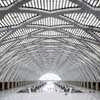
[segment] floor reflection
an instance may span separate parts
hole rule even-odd
[[[94,93],[92,92],[90,93],[84,90],[80,89],[81,92],[82,91],[81,93],[75,91],[79,91],[79,90],[79,89],[74,89],[76,88],[69,87],[67,92],[66,93],[61,89],[58,87],[52,82],[48,82],[46,85],[36,91],[33,90],[35,89],[31,86],[27,88],[16,90],[9,91],[5,91],[0,93],[0,100],[100,100],[100,92],[96,92]]]

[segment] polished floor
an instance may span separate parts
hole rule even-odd
[[[48,83],[47,85],[43,87],[36,92],[31,92],[30,89],[29,85],[27,88],[28,88],[28,93],[21,93],[18,91],[25,89],[26,89],[26,87],[15,89],[8,91],[4,91],[0,93],[0,100],[100,100],[100,92],[87,90],[86,89],[74,87],[74,88],[79,90],[83,92],[81,93],[72,93],[70,92],[66,93],[62,90],[59,88],[55,86],[50,85],[52,86],[49,88]]]

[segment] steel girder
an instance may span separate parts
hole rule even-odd
[[[98,27],[88,26],[81,24],[78,22],[70,18],[64,16],[64,14],[75,13],[87,12],[94,15],[99,19],[100,15],[99,12],[100,12],[99,8],[94,8],[89,5],[85,2],[81,0],[69,0],[76,3],[77,5],[78,3],[78,7],[74,8],[67,8],[62,10],[46,11],[37,9],[21,7],[24,4],[30,0],[18,0],[11,5],[0,9],[0,19],[2,19],[9,13],[17,12],[22,13],[36,13],[37,15],[36,17],[32,17],[24,22],[16,26],[10,26],[3,28],[5,27],[0,28],[0,32],[8,31],[7,34],[3,35],[0,39],[0,43],[1,42],[0,46],[2,46],[5,44],[12,42],[12,44],[4,51],[0,54],[1,58],[1,65],[2,67],[6,65],[2,62],[3,57],[11,52],[13,52],[14,49],[15,51],[15,53],[7,59],[6,58],[4,62],[8,62],[9,63],[8,68],[6,66],[5,70],[7,69],[6,73],[2,75],[3,79],[9,80],[14,72],[15,72],[15,74],[13,78],[16,76],[16,80],[18,77],[18,73],[12,69],[13,71],[10,72],[9,68],[12,68],[13,63],[10,60],[11,57],[12,61],[15,59],[19,61],[22,59],[17,59],[18,55],[17,57],[16,53],[19,53],[16,50],[19,50],[21,55],[22,54],[27,58],[31,57],[31,60],[35,57],[31,56],[31,49],[26,47],[29,47],[30,45],[43,46],[49,46],[53,45],[54,46],[59,47],[59,46],[64,50],[66,45],[71,47],[75,48],[75,52],[79,51],[79,59],[85,63],[86,65],[87,63],[87,69],[84,64],[84,68],[80,67],[80,74],[83,70],[83,73],[80,78],[82,78],[82,80],[85,76],[83,78],[83,74],[85,75],[86,73],[86,78],[84,79],[88,79],[92,80],[91,77],[92,76],[94,77],[95,81],[97,81],[95,75],[94,74],[94,70],[98,73],[97,69],[99,69],[99,63],[98,59],[100,59],[99,52],[94,48],[89,45],[89,43],[94,43],[92,44],[100,46],[100,38],[95,32],[95,31],[100,32],[100,30]],[[27,39],[31,39],[38,38],[34,41],[30,42],[26,42],[25,44],[20,44],[25,40],[24,36],[15,38],[16,39],[12,38],[12,40],[6,39],[9,36],[15,32],[19,29],[23,29],[21,28],[40,28],[40,30],[35,31],[37,32],[32,32],[28,34]],[[71,24],[67,25],[62,25],[56,26],[58,25],[52,26],[34,25],[30,25],[31,22],[34,22],[44,18],[48,18],[49,16],[52,17],[62,20]],[[81,29],[86,32],[86,33],[91,35],[94,39],[89,39],[85,37],[85,38],[73,35],[71,32],[67,32],[62,29],[64,28],[77,28]],[[52,30],[56,32],[63,33],[63,36],[41,36],[37,35],[38,33],[46,31],[50,31]],[[65,38],[70,39],[74,39],[78,40],[81,44],[73,43],[68,42],[70,41],[65,40]],[[46,40],[50,40],[48,39],[57,40],[59,41],[56,43],[47,43],[42,41]],[[42,53],[46,53],[46,49],[44,48],[43,51],[40,47],[40,49],[38,47],[35,49],[39,50],[41,50]],[[89,52],[96,55],[99,58],[97,59],[89,54]],[[66,49],[70,51],[70,52],[74,51],[74,50],[70,48]],[[18,78],[24,78],[24,73]],[[82,56],[88,58],[86,59],[82,59]],[[88,73],[87,70],[91,72],[92,73]],[[40,54],[40,60],[42,56]],[[19,63],[15,61],[15,65],[17,63]],[[63,45],[64,46],[60,46],[62,43]],[[60,57],[56,58],[59,59],[59,58]],[[34,61],[36,61],[35,58]],[[13,67],[13,68],[17,68],[15,67]],[[2,68],[0,69],[1,71],[2,69]],[[63,64],[65,65],[64,62]],[[67,54],[66,52],[65,54]],[[56,50],[55,51],[56,53]],[[71,57],[72,59],[72,56]],[[23,57],[22,58],[23,60]],[[65,76],[65,73],[64,74]]]

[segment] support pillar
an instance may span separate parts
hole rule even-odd
[[[85,88],[87,88],[87,82],[85,82]]]
[[[7,84],[7,89],[9,89],[10,85],[9,87],[10,83],[8,81]]]
[[[84,88],[85,86],[85,81],[84,83]]]
[[[0,90],[2,90],[2,82],[0,82]]]
[[[88,88],[91,89],[91,82],[88,82]]]
[[[87,82],[87,87],[89,90],[89,84],[88,83],[90,82]]]
[[[91,82],[91,89],[93,89],[93,82]]]
[[[4,88],[5,90],[8,89],[8,83],[6,82],[4,82]]]
[[[98,90],[100,90],[100,82],[98,82]]]
[[[15,89],[17,86],[17,82],[15,82]]]
[[[2,90],[6,89],[5,88],[5,84],[6,83],[2,82]]]
[[[97,81],[96,84],[96,90],[99,90],[99,85]]]
[[[96,90],[96,82],[93,82],[93,89]]]
[[[13,86],[15,89],[16,85],[16,84],[17,83],[13,82]]]
[[[83,83],[81,81],[81,87],[83,87]]]
[[[15,83],[11,82],[11,88],[14,88],[14,84]]]
[[[17,87],[19,87],[19,82],[17,82]]]
[[[20,87],[20,82],[18,82],[18,87]]]
[[[11,90],[12,86],[12,82],[9,83],[9,87]]]
[[[84,87],[84,83],[82,81],[82,87]]]

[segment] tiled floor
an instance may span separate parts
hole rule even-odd
[[[51,91],[53,92],[44,92],[40,93],[41,90],[38,91],[38,93],[16,93],[16,90],[6,91],[0,93],[0,100],[100,100],[100,92],[91,93],[90,94],[88,90],[81,89],[85,92],[83,93],[67,93],[67,95],[65,95],[65,93],[60,91],[60,93],[56,92]]]

